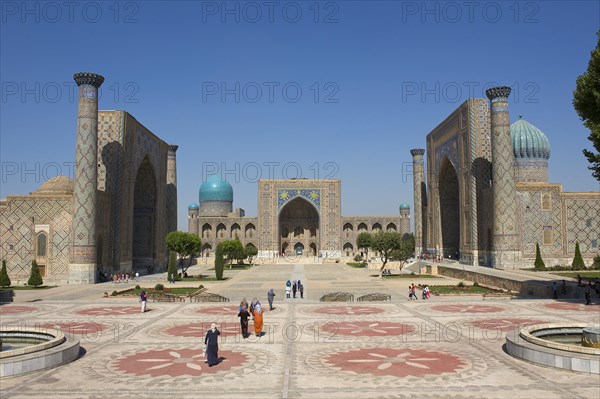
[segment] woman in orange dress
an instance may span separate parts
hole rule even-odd
[[[261,333],[264,326],[263,319],[263,311],[261,306],[259,302],[254,308],[253,312],[254,320],[254,330],[257,337],[261,336]]]

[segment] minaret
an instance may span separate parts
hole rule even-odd
[[[400,218],[400,233],[403,237],[406,234],[410,234],[410,206],[407,204],[403,204],[399,206]]]
[[[517,218],[517,212],[518,208],[515,181],[514,156],[510,130],[510,125],[508,107],[508,98],[512,88],[505,86],[486,89],[486,95],[490,99],[492,164],[493,220],[492,264],[493,268],[520,268],[522,255],[519,242],[519,226]]]
[[[195,203],[191,203],[188,207],[188,233],[193,234],[200,236],[199,225],[199,205]]]
[[[414,201],[414,225],[415,247],[415,254],[420,255],[423,251],[423,226],[422,203],[422,185],[424,182],[424,165],[423,156],[426,150],[422,149],[413,149],[409,151],[413,157],[413,179]]]
[[[167,163],[167,182],[166,195],[167,217],[167,233],[177,230],[177,181],[176,158],[177,145],[169,145]]]
[[[96,279],[97,256],[96,237],[97,172],[98,164],[97,156],[98,136],[98,90],[105,78],[95,73],[77,73],[72,76],[79,87],[76,150],[75,181],[74,189],[72,222],[70,238],[70,252],[69,283],[84,284],[94,283]]]

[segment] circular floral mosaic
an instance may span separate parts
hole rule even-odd
[[[539,324],[546,322],[539,320],[524,319],[512,318],[496,318],[494,319],[488,319],[480,320],[472,322],[472,326],[473,325],[481,329],[498,331],[507,332],[515,329],[519,327],[524,327]]]
[[[13,314],[24,313],[33,312],[39,310],[35,307],[26,306],[12,305],[6,305],[0,307],[0,314]]]
[[[323,361],[342,370],[362,374],[370,374],[380,376],[409,377],[420,377],[440,375],[446,373],[456,373],[467,366],[467,362],[457,356],[447,353],[417,349],[370,348],[369,348],[329,354]]]
[[[225,350],[219,351],[220,364],[209,367],[204,356],[201,349],[166,349],[164,350],[152,350],[131,355],[115,360],[115,368],[122,372],[139,376],[164,377],[176,377],[189,376],[194,377],[209,374],[214,374],[240,366],[249,359],[244,353]]]
[[[400,323],[376,321],[358,321],[354,322],[343,322],[339,323],[331,322],[321,326],[321,330],[330,333],[334,336],[338,334],[346,336],[397,336],[414,332],[415,328],[411,325]]]
[[[322,307],[312,310],[316,313],[332,315],[349,315],[353,316],[368,315],[376,314],[385,312],[380,308],[368,306],[331,306],[327,307]]]
[[[543,306],[548,308],[557,310],[576,311],[587,311],[600,312],[600,305],[587,305],[580,303],[548,303]]]
[[[129,315],[139,313],[141,313],[141,307],[125,306],[114,306],[112,307],[101,307],[91,308],[80,310],[76,312],[77,314],[93,316],[112,316]]]
[[[164,329],[165,333],[172,336],[183,337],[195,337],[204,339],[206,332],[211,328],[211,323],[188,323],[174,326]],[[241,334],[241,327],[239,323],[231,322],[226,323],[217,323],[222,336],[233,336]],[[252,323],[249,323],[249,334],[254,332]]]
[[[455,305],[436,305],[431,307],[432,310],[443,312],[456,313],[488,313],[501,312],[506,309],[500,307],[487,305],[475,305],[457,304]]]

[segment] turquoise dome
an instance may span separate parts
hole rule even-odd
[[[199,192],[199,202],[201,203],[207,201],[233,202],[233,191],[232,187],[230,183],[224,180],[222,180],[220,176],[216,175],[210,175],[207,179],[200,187]]]
[[[400,210],[409,209],[410,209],[410,205],[405,203],[404,203],[400,205],[399,208]]]
[[[199,209],[199,205],[197,203],[193,202],[189,204],[188,207],[189,210],[197,210]]]
[[[516,159],[549,159],[550,155],[550,144],[545,134],[536,127],[519,117],[519,119],[510,126],[514,155]]]

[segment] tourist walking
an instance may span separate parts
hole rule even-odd
[[[218,337],[220,333],[215,323],[211,323],[211,329],[207,333],[205,337],[204,348],[204,352],[206,353],[207,361],[209,368],[219,363],[218,350]]]
[[[417,300],[418,300],[418,298],[416,294],[416,287],[414,283],[412,283],[412,294],[414,299]]]
[[[286,291],[286,298],[290,298],[291,296],[291,282],[288,280],[286,284],[285,293]]]
[[[143,289],[140,294],[141,308],[141,313],[143,313],[146,311],[146,307],[147,299],[146,293]]]
[[[303,298],[304,290],[304,286],[302,285],[300,285],[299,290],[301,298],[302,300]]]
[[[584,290],[586,302],[586,305],[591,305],[591,292],[592,286],[591,279],[586,286]]]
[[[249,336],[248,329],[248,320],[250,316],[250,314],[247,307],[247,302],[245,307],[241,305],[240,304],[239,310],[238,317],[240,317],[240,324],[243,338],[245,339]]]
[[[410,284],[408,288],[408,292],[409,300],[412,301],[413,299],[413,294],[412,287]]]
[[[558,288],[556,282],[553,282],[552,288],[553,292],[553,299],[558,299]]]
[[[272,288],[268,291],[267,298],[268,296],[269,310],[273,310],[273,302],[275,295],[273,288]]]
[[[261,306],[259,302],[255,307],[253,312],[254,318],[254,330],[256,337],[260,337],[264,326],[263,315],[263,311]]]
[[[296,298],[297,287],[295,279],[294,282],[292,286],[293,299],[294,298]]]

